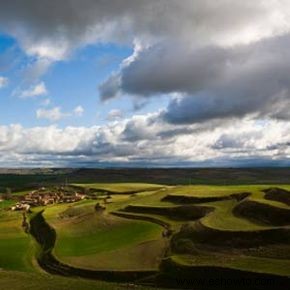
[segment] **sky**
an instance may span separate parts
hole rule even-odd
[[[286,0],[215,0],[81,0],[25,0],[0,1],[0,167],[230,167],[273,166],[290,166],[290,3]]]

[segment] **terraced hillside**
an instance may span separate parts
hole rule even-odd
[[[289,283],[290,271],[290,208],[286,201],[290,198],[289,185],[278,188],[261,186],[229,186],[225,187],[209,186],[178,186],[180,187],[167,188],[165,192],[157,194],[159,200],[155,202],[152,196],[147,205],[145,200],[133,202],[114,213],[124,217],[142,219],[154,218],[166,223],[167,227],[173,231],[170,241],[169,249],[161,264],[161,273],[160,278],[162,282],[168,285],[180,285],[176,281],[183,279],[190,283],[185,283],[184,287],[192,288],[191,278],[200,279],[210,289],[210,278],[221,279],[224,283],[220,289],[226,289],[226,282],[233,278],[236,282],[235,288],[239,288],[237,281],[244,278],[254,285],[258,281],[264,281],[268,279],[274,283]],[[255,285],[258,289],[268,287],[261,282],[263,286]],[[219,288],[214,284],[213,289]],[[211,275],[205,274],[205,270]]]
[[[25,234],[21,226],[22,215],[5,210],[1,211],[5,228],[0,236],[0,267],[6,270],[17,270],[26,275],[42,275],[39,265],[47,272],[54,274],[120,283],[130,283],[144,285],[182,289],[233,289],[233,284],[236,289],[288,289],[290,284],[290,206],[288,201],[290,196],[290,185],[218,186],[167,186],[147,184],[74,184],[90,194],[93,198],[70,204],[60,204],[34,209],[30,216],[30,235]],[[84,289],[99,289],[98,283],[104,283],[78,279],[78,283],[84,283]],[[9,238],[11,231],[11,243],[6,243],[4,238]],[[63,279],[74,280],[73,278],[57,278],[60,284]],[[4,273],[8,277],[10,272]]]
[[[109,283],[104,281],[87,279],[81,279],[74,275],[76,277],[69,277],[65,276],[48,274],[40,265],[37,261],[42,254],[42,249],[40,245],[31,234],[26,233],[22,225],[23,221],[23,216],[22,212],[13,212],[8,208],[16,202],[14,200],[0,201],[0,271],[1,289],[11,289],[16,290],[29,289],[34,290],[43,289],[52,290],[50,289],[63,290],[77,290],[82,289],[86,290],[91,289],[97,290],[126,289],[128,284],[127,282],[113,283]],[[73,205],[73,207],[69,204],[64,204],[51,206],[45,210],[48,218],[59,220],[58,215],[64,211],[64,220],[67,212],[78,212],[79,209],[86,208],[86,204],[91,205],[93,209],[96,201],[87,200]],[[29,217],[32,221],[44,208],[34,208]],[[41,235],[41,241],[49,245],[46,233]],[[140,286],[140,290],[153,290],[148,286]],[[26,193],[26,192],[14,192],[15,195],[20,196]],[[157,226],[149,224],[153,229],[153,234]],[[151,229],[147,229],[149,233]]]

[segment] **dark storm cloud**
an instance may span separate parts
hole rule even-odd
[[[290,44],[290,35],[259,42],[256,44],[229,51],[225,60],[219,67],[219,72],[215,79],[207,82],[202,89],[194,91],[189,90],[185,95],[172,101],[163,115],[164,119],[169,122],[178,124],[203,122],[212,119],[236,118],[251,115],[258,118],[268,117],[288,120],[290,116],[288,108],[290,104],[290,61],[290,53],[288,48]]]
[[[176,128],[174,129],[166,130],[159,133],[158,132],[158,136],[162,138],[163,139],[167,139],[174,138],[180,135],[186,135],[193,134],[194,132],[194,130],[190,128]]]
[[[289,48],[290,44],[290,34],[260,41],[250,45],[242,45],[229,48],[222,48],[215,46],[206,47],[195,50],[188,47],[177,47],[172,45],[160,46],[154,46],[140,53],[136,59],[120,71],[119,75],[114,75],[103,85],[102,89],[107,88],[111,97],[121,92],[146,97],[161,94],[180,93],[179,97],[173,100],[163,114],[163,119],[171,123],[181,124],[202,122],[212,119],[242,117],[250,114],[259,117],[269,116],[275,118],[288,119],[290,115],[287,108],[290,104],[289,92],[290,88],[290,55]]]
[[[231,2],[227,0],[222,0],[215,2],[208,0],[185,0],[181,1],[177,0],[96,0],[64,0],[60,1],[54,0],[50,1],[42,0],[11,0],[7,1],[1,1],[0,17],[3,28],[13,31],[19,31],[23,33],[27,30],[32,38],[41,37],[52,37],[57,34],[61,34],[63,37],[74,38],[82,37],[84,33],[95,25],[99,25],[106,29],[106,26],[117,22],[118,26],[118,33],[121,38],[134,37],[139,33],[149,36],[160,36],[164,35],[185,36],[189,36],[190,32],[197,33],[201,36],[206,32],[209,34],[224,34],[225,30],[230,31],[242,27],[255,16],[255,22],[258,22],[267,16],[270,8],[264,5],[263,1],[248,2],[246,1],[239,1]],[[128,34],[131,30],[132,34]]]
[[[66,58],[74,48],[80,47],[90,43],[111,42],[132,45],[133,41],[137,40],[147,44],[158,43],[165,40],[189,41],[200,46],[207,43],[234,43],[246,41],[273,34],[282,30],[279,20],[273,23],[273,17],[277,15],[277,10],[282,4],[276,1],[265,6],[265,0],[251,1],[235,1],[221,0],[217,1],[205,0],[109,0],[64,0],[60,1],[54,0],[11,0],[1,1],[0,12],[0,31],[12,35],[17,39],[28,54],[40,57],[47,57],[55,61]],[[234,37],[238,33],[246,33],[250,28],[252,32],[250,37],[246,35],[245,39]]]
[[[136,116],[138,117],[133,118],[127,122],[122,132],[122,139],[123,141],[134,142],[142,140],[152,140],[156,139],[156,132],[161,129],[159,127],[158,130],[155,130],[155,126],[160,124],[156,124],[157,118],[152,116],[148,117],[140,117]]]
[[[115,74],[112,75],[112,76],[99,86],[99,90],[102,100],[106,100],[117,97],[120,91],[120,85],[121,87],[120,79],[119,75]]]
[[[191,92],[198,91],[218,80],[222,73],[221,68],[226,65],[227,55],[225,50],[217,47],[208,47],[196,50],[188,47],[184,43],[182,47],[172,43],[164,44],[156,46],[146,50],[140,54],[138,58],[122,71],[121,78],[122,89],[127,93],[139,95],[152,95],[160,93],[163,94],[174,92]]]

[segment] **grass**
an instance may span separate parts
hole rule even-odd
[[[8,209],[15,204],[15,201],[11,200],[2,200],[4,201],[0,201],[0,210],[3,210]]]
[[[21,238],[20,237],[16,238],[6,239],[1,239],[0,244],[1,253],[0,254],[0,262],[1,268],[9,270],[24,271],[33,271],[32,260],[32,256],[33,254],[30,248],[32,242],[25,237]]]
[[[233,193],[248,192],[252,192],[254,195],[259,193],[261,190],[266,189],[272,187],[277,187],[285,189],[290,190],[290,184],[283,184],[279,185],[275,184],[271,184],[269,185],[197,185],[183,186],[179,186],[171,187],[170,193],[176,195],[178,194],[183,195],[188,195],[192,196],[201,197],[205,196],[208,197],[225,196],[229,195]]]
[[[157,190],[165,186],[155,184],[139,183],[90,183],[86,184],[73,184],[71,185],[77,186],[94,189],[106,190],[112,192],[118,193],[135,192],[139,192],[151,190]]]
[[[197,255],[193,256],[187,255],[172,256],[173,261],[179,264],[183,265],[200,267],[203,266],[207,266],[226,267],[224,266],[234,269],[243,270],[253,272],[273,274],[284,276],[290,276],[290,260],[284,260],[281,263],[281,259],[273,259],[258,257],[239,255],[229,255],[223,254],[224,255],[213,254],[210,255]]]
[[[270,273],[280,275],[290,275],[289,267],[290,265],[290,260],[284,258],[282,263],[280,253],[283,248],[282,243],[279,249],[273,246],[271,250],[271,258],[267,257],[263,257],[263,251],[269,251],[269,249],[263,248],[251,249],[252,255],[247,255],[243,254],[244,250],[231,249],[231,255],[216,248],[211,247],[211,251],[204,253],[198,251],[191,255],[183,255],[173,256],[174,260],[182,264],[188,263],[190,265],[200,266],[205,265],[230,268],[244,270],[250,270],[255,272]],[[235,193],[249,192],[252,194],[246,199],[273,206],[279,208],[290,209],[290,207],[280,202],[263,199],[265,194],[261,191],[270,187],[277,187],[277,185],[255,185],[247,186],[243,185],[231,186],[211,186],[199,185],[197,186],[184,186],[168,187],[164,190],[143,198],[139,198],[131,201],[131,205],[139,206],[137,205],[156,207],[156,206],[175,207],[176,205],[169,202],[159,202],[165,195],[175,195],[201,197],[223,197],[231,195]],[[226,231],[236,232],[238,236],[240,232],[252,232],[275,228],[269,225],[265,225],[240,217],[233,215],[233,209],[241,202],[234,199],[202,203],[198,205],[214,207],[216,209],[200,220],[202,224],[215,230],[219,230],[221,235]],[[144,217],[148,216],[157,218],[167,222],[176,230],[180,227],[182,223],[177,224],[171,216],[166,217],[156,214],[134,212],[129,214],[133,216]],[[280,185],[278,187],[290,190],[290,185]],[[289,251],[289,247],[285,244],[284,251]],[[277,254],[275,259],[275,251],[277,249]],[[255,253],[260,254],[255,257]]]
[[[128,289],[128,286],[125,284],[120,284],[110,283],[98,281],[84,280],[86,279],[69,278],[57,276],[38,273],[26,273],[14,271],[0,271],[1,289],[26,290],[67,290],[121,290]],[[152,290],[157,288],[153,288],[144,286],[139,286],[138,289],[141,290]]]
[[[114,192],[110,203],[105,205],[107,210],[103,213],[97,213],[94,208],[97,200],[84,200],[76,203],[53,205],[32,209],[36,212],[45,209],[44,216],[48,223],[56,230],[57,238],[54,253],[58,259],[67,264],[83,268],[102,270],[148,270],[157,269],[168,245],[169,241],[162,238],[163,228],[155,223],[118,217],[110,214],[124,209],[129,205],[155,207],[176,207],[176,204],[160,201],[167,195],[183,195],[199,197],[224,197],[236,193],[248,192],[252,193],[247,199],[278,208],[290,209],[287,205],[280,202],[265,199],[262,190],[271,187],[279,187],[290,191],[290,185],[235,185],[225,186],[203,185],[177,186],[165,186],[153,184],[121,183],[117,184],[101,183],[95,183],[83,184],[79,183],[75,185]],[[22,217],[20,213],[4,210],[11,205],[11,201],[2,201],[0,205],[0,267],[4,270],[0,272],[1,286],[6,289],[6,285],[11,284],[13,289],[39,289],[39,285],[44,289],[123,289],[123,287],[112,284],[77,279],[56,277],[41,273],[35,264],[34,257],[36,249],[35,243],[30,236],[24,233],[21,227]],[[201,245],[207,250],[197,250],[193,253],[178,253],[171,249],[169,256],[177,264],[196,267],[205,265],[290,276],[290,259],[289,246],[285,244],[253,248],[247,251],[232,247],[228,251],[220,245],[208,244]],[[213,207],[214,210],[198,221],[205,226],[220,231],[221,236],[227,231],[238,232],[258,231],[275,227],[233,215],[233,209],[241,202],[233,199],[202,203],[197,205]],[[158,219],[171,225],[176,234],[185,222],[181,220],[177,221],[170,215],[142,212],[131,212],[132,217],[144,218],[149,217]],[[25,194],[26,190],[14,193],[20,195]],[[271,252],[266,257],[266,250]],[[141,287],[138,289],[150,289]]]
[[[142,197],[131,200],[130,204],[135,205],[139,205],[141,204],[149,206],[175,206],[169,202],[160,202],[160,199],[168,194],[177,195],[182,195],[198,197],[222,197],[230,195],[234,193],[251,192],[249,199],[279,207],[286,208],[290,208],[284,204],[279,202],[264,199],[264,194],[261,190],[271,187],[275,187],[278,185],[272,185],[268,186],[264,185],[255,185],[247,186],[249,185],[229,186],[210,186],[200,185],[196,186],[183,186],[169,187],[164,191],[158,191],[158,193],[142,198]],[[269,227],[254,223],[248,220],[237,217],[232,213],[233,209],[239,202],[235,200],[228,200],[224,201],[220,201],[201,204],[199,205],[211,206],[215,208],[215,210],[200,221],[204,224],[209,227],[221,230],[244,231],[252,231],[265,229]],[[280,185],[281,188],[290,189],[290,185]],[[172,219],[171,221],[172,224],[176,225]],[[127,201],[123,205],[127,205]]]
[[[32,239],[29,235],[25,234],[21,226],[22,218],[21,214],[14,212],[4,210],[0,210],[0,266],[2,269],[22,271],[33,271],[33,254],[34,256],[33,247],[33,243]]]
[[[230,195],[234,193],[248,192],[252,193],[249,199],[262,203],[277,207],[290,209],[290,207],[280,202],[264,199],[264,192],[261,190],[271,187],[279,187],[288,190],[290,189],[290,185],[258,185],[218,186],[210,186],[200,185],[198,186],[179,186],[170,190],[170,194],[175,195],[181,195],[199,197],[222,197]],[[224,201],[220,201],[208,203],[204,203],[203,205],[213,206],[215,210],[200,221],[207,226],[212,228],[221,230],[244,231],[249,231],[266,229],[267,227],[250,221],[246,219],[242,219],[233,215],[233,208],[239,203],[235,200],[228,200]]]
[[[196,185],[192,185],[190,186],[177,186],[174,188],[170,190],[170,194],[179,195],[185,195],[197,197],[220,197],[229,195],[233,193],[237,193],[246,191],[249,187],[250,186],[218,186]]]
[[[230,201],[226,201],[210,203],[211,207],[212,205],[216,209],[207,216],[200,221],[208,227],[220,230],[229,231],[249,231],[262,230],[266,228],[265,226],[259,225],[248,220],[237,217],[232,214],[233,207],[237,205],[237,202],[233,200],[228,200]]]
[[[139,246],[148,242],[156,242],[159,246],[152,248],[149,243],[147,248],[155,251],[156,256],[160,256],[163,251],[164,246],[157,243],[161,238],[162,227],[149,222],[138,221],[121,218],[112,215],[108,212],[104,214],[96,213],[94,209],[96,201],[86,200],[71,205],[63,204],[47,207],[44,213],[44,217],[57,230],[57,240],[54,252],[57,257],[62,261],[79,267],[81,266],[89,268],[100,269],[100,261],[104,256],[108,256],[108,260],[111,261],[110,257],[114,256],[115,263],[111,262],[107,264],[110,269],[145,269],[156,269],[157,265],[153,258],[147,263],[143,263],[144,257],[141,255],[138,256],[141,247],[145,253],[147,251],[146,247]],[[120,200],[117,197],[115,203],[124,202],[125,196],[121,196]],[[131,198],[127,196],[127,200],[131,200]],[[101,263],[102,269],[105,265]]]
[[[68,229],[67,227],[58,230],[58,237],[55,252],[58,257],[71,256],[78,256],[94,254],[121,248],[140,243],[146,241],[154,239],[157,237],[161,236],[161,230],[159,226],[147,222],[131,221],[115,217],[110,218],[110,222],[107,218],[102,218],[102,222],[108,222],[107,226],[100,227],[93,230],[90,225],[83,223],[79,224],[82,230],[78,231],[75,225]]]
[[[121,247],[114,250],[105,251],[95,254],[86,255],[78,256],[73,256],[62,258],[65,262],[71,265],[76,265],[79,267],[89,269],[95,269],[104,270],[111,269],[123,271],[126,270],[130,270],[134,271],[139,270],[157,270],[164,254],[165,245],[165,241],[161,239],[153,240],[132,245],[126,245],[125,247]]]

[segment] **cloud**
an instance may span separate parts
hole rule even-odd
[[[208,58],[204,59],[204,66],[211,67],[218,65],[218,69],[215,74],[210,78],[203,79],[204,83],[200,81],[201,87],[197,88],[188,88],[180,97],[173,100],[163,114],[164,119],[169,122],[178,124],[187,123],[204,122],[213,119],[240,118],[247,116],[254,116],[258,118],[268,117],[289,120],[290,115],[287,109],[290,104],[290,64],[284,60],[290,58],[288,47],[290,43],[290,34],[282,37],[278,37],[262,41],[252,45],[240,47],[231,50],[226,53],[223,61],[216,60],[211,63],[207,63]]]
[[[20,94],[20,98],[30,98],[40,96],[46,95],[48,92],[47,90],[44,82],[41,82],[37,84],[33,86],[32,86],[27,90],[22,91]]]
[[[8,78],[1,76],[0,77],[0,89],[5,87],[6,85],[7,87],[9,80],[8,82]]]
[[[24,98],[47,94],[46,85],[38,80],[53,63],[69,58],[74,50],[94,43],[112,43],[133,48],[133,54],[122,62],[119,69],[111,74],[99,87],[101,99],[106,100],[124,95],[131,96],[141,104],[152,98],[168,97],[169,105],[157,112],[125,119],[119,109],[108,113],[108,125],[89,127],[69,127],[61,129],[55,126],[27,128],[16,125],[0,126],[0,164],[46,164],[50,165],[103,164],[188,164],[192,165],[229,164],[250,164],[262,159],[264,163],[290,159],[289,147],[290,65],[290,42],[289,1],[283,0],[232,1],[226,0],[213,1],[209,0],[114,0],[110,1],[74,0],[53,1],[37,0],[11,0],[1,4],[0,17],[1,31],[15,38],[28,56],[29,64],[25,67],[23,80],[25,84],[33,82],[37,84],[20,93]],[[66,117],[77,117],[85,113],[81,105],[64,113],[61,107],[41,107],[36,112],[37,118],[56,122]]]
[[[290,104],[290,66],[286,59],[290,60],[289,46],[290,42],[290,34],[262,40],[255,43],[227,48],[216,46],[209,46],[201,48],[194,48],[182,45],[176,46],[169,43],[156,45],[142,51],[128,64],[123,66],[118,74],[115,74],[102,84],[101,92],[110,91],[110,98],[122,93],[144,98],[161,95],[171,95],[175,96],[161,116],[170,123],[185,124],[204,122],[213,119],[240,118],[249,115],[254,115],[258,118],[267,117],[289,119],[290,115],[287,108]],[[107,93],[103,98],[109,98]],[[119,80],[117,85],[115,79]]]
[[[107,100],[119,96],[121,92],[121,80],[120,75],[116,74],[114,74],[111,76],[99,86],[99,90],[100,94],[102,100]]]
[[[119,119],[123,118],[123,114],[121,110],[117,109],[113,109],[108,113],[107,120],[112,121],[121,120]]]
[[[100,85],[100,97],[105,100],[125,94],[136,96],[155,96],[161,94],[172,94],[177,92],[183,94],[183,100],[173,100],[163,116],[168,122],[185,123],[198,122],[216,118],[238,117],[253,114],[268,116],[269,107],[274,106],[274,117],[289,118],[283,107],[287,106],[288,74],[287,61],[282,63],[280,59],[289,59],[289,54],[285,49],[289,44],[287,39],[280,40],[288,37],[290,30],[289,14],[290,6],[286,0],[230,1],[190,0],[177,1],[157,0],[141,0],[137,2],[132,0],[95,1],[87,0],[81,1],[65,0],[52,4],[45,1],[28,0],[23,4],[21,0],[12,0],[1,5],[0,22],[3,31],[15,37],[28,55],[34,59],[32,66],[28,68],[27,78],[39,78],[53,62],[67,58],[75,48],[83,47],[92,43],[111,43],[124,44],[135,48],[134,53],[122,63],[120,71],[114,73]],[[24,92],[23,97],[33,95],[33,91]],[[268,88],[258,93],[258,88]],[[271,82],[272,89],[267,92]],[[270,81],[271,74],[275,78]],[[184,118],[179,117],[184,114]]]
[[[126,121],[122,134],[122,140],[130,142],[142,141],[147,140],[147,141],[152,140],[160,140],[159,135],[160,130],[167,130],[167,125],[160,122],[158,113],[153,113],[145,115],[135,115],[130,119]]]
[[[269,2],[264,0],[252,1],[235,1],[221,0],[214,2],[207,0],[186,0],[180,1],[174,0],[170,1],[164,0],[141,0],[137,2],[132,0],[93,1],[85,0],[81,2],[70,0],[64,0],[57,3],[51,4],[44,0],[37,1],[33,0],[27,0],[24,5],[22,0],[13,0],[1,4],[0,23],[3,31],[15,36],[28,54],[47,59],[58,60],[65,58],[73,48],[90,43],[105,42],[131,43],[137,38],[152,42],[161,39],[183,39],[201,43],[213,42],[225,45],[233,45],[241,42],[246,43],[277,34],[283,33],[289,29],[288,17],[289,3],[285,0],[274,0]]]
[[[42,108],[37,110],[36,113],[36,117],[39,119],[46,119],[52,122],[58,121],[64,118],[69,116],[69,114],[65,113],[62,112],[60,107],[55,107],[51,109],[42,109]]]
[[[79,105],[80,106],[75,107],[75,109],[73,111],[74,115],[80,117],[82,116],[84,112],[84,108],[83,107]]]
[[[49,109],[45,109],[43,108],[37,109],[36,114],[37,119],[45,119],[50,121],[51,122],[55,122],[65,118],[74,116],[76,117],[80,117],[82,116],[84,112],[84,108],[83,107],[79,105],[72,110],[72,112],[63,112],[61,108],[60,107],[56,107]],[[44,106],[48,106],[50,104],[50,100],[48,99],[47,98],[43,104]]]
[[[228,55],[227,50],[219,47],[194,48],[190,47],[183,43],[163,43],[151,47],[142,51],[127,65],[123,66],[121,70],[118,74],[114,74],[105,81],[100,87],[101,98],[106,99],[118,96],[121,92],[133,95],[145,96],[150,96],[158,94],[168,94],[174,92],[193,92],[201,89],[221,76],[220,71],[226,64]]]
[[[0,161],[3,166],[33,166],[37,165],[50,166],[96,166],[100,164],[113,165],[150,166],[176,166],[180,165],[187,166],[230,166],[277,164],[282,161],[286,164],[290,165],[290,137],[288,133],[290,129],[289,123],[283,121],[263,120],[257,121],[244,119],[224,125],[214,129],[210,128],[200,130],[197,125],[184,126],[182,130],[171,134],[177,127],[167,124],[161,124],[154,114],[135,116],[130,119],[99,126],[87,127],[70,127],[60,128],[56,126],[25,128],[19,125],[0,126]]]
[[[53,61],[46,58],[37,58],[32,60],[31,61],[25,68],[24,68],[22,73],[23,81],[26,83],[34,83],[40,80],[46,72],[47,73],[53,62]]]

